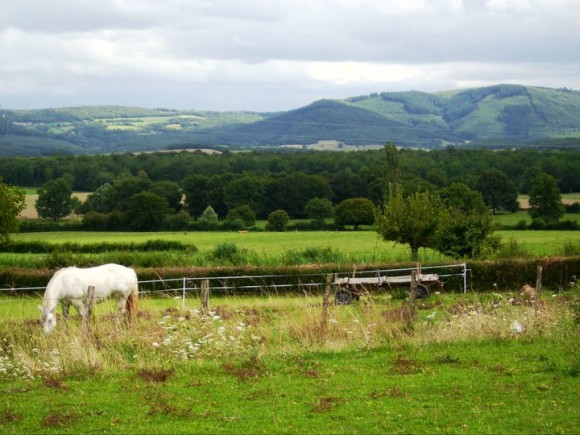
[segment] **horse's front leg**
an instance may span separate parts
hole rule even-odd
[[[74,299],[73,304],[76,310],[80,316],[82,321],[82,323],[84,323],[88,320],[86,319],[87,315],[87,311],[86,306],[82,300],[75,300]]]
[[[62,302],[61,305],[62,306],[62,310],[63,320],[65,324],[67,323],[69,314],[70,307],[70,303],[68,302]]]

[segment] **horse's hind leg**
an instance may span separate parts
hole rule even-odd
[[[120,325],[125,318],[127,311],[126,304],[127,306],[127,298],[125,297],[119,297],[117,303],[117,313],[118,311],[117,318],[117,323]]]

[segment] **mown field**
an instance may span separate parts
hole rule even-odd
[[[38,241],[58,244],[70,243],[93,244],[105,242],[110,243],[143,243],[149,240],[172,240],[197,247],[198,251],[194,253],[189,251],[151,253],[137,252],[109,252],[102,254],[83,254],[81,261],[78,256],[70,256],[70,261],[92,262],[96,264],[109,261],[138,265],[143,262],[161,266],[188,266],[219,265],[225,261],[214,255],[223,246],[236,248],[235,260],[241,264],[266,265],[302,264],[310,262],[335,262],[341,264],[380,263],[408,261],[411,253],[407,246],[385,241],[374,231],[348,231],[344,232],[324,231],[308,232],[243,232],[154,232],[138,233],[116,232],[65,232],[23,233],[12,237],[16,241]],[[580,253],[580,231],[497,231],[506,246],[498,255],[541,256],[568,255],[572,252]],[[49,267],[54,256],[67,260],[65,251],[54,254],[22,254],[0,253],[0,265],[19,267]],[[420,250],[420,258],[424,263],[450,260],[441,254],[431,250]],[[514,244],[517,252],[513,252]]]

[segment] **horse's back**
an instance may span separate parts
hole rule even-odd
[[[105,297],[114,292],[119,292],[126,295],[137,289],[137,276],[133,269],[117,264],[111,263],[91,268],[83,269],[87,274],[87,280],[90,281],[89,285],[95,286],[95,296],[101,296]]]
[[[116,293],[126,296],[132,292],[137,290],[138,283],[136,274],[134,270],[121,265],[111,263],[99,266],[88,268],[83,268],[71,267],[58,271],[55,275],[53,279],[55,283],[60,289],[61,296],[70,299],[86,297],[90,285],[95,288],[94,292],[95,298],[106,298],[111,296]]]

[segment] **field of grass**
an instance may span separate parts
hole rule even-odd
[[[138,233],[116,232],[61,232],[27,233],[17,234],[12,238],[16,241],[44,241],[52,243],[80,243],[87,244],[105,242],[129,242],[142,243],[148,240],[176,240],[189,245],[195,245],[200,251],[196,254],[181,252],[175,254],[174,265],[203,265],[208,263],[210,253],[222,244],[231,244],[238,248],[248,264],[282,264],[300,256],[310,250],[326,253],[329,258],[339,263],[378,263],[407,261],[411,255],[408,246],[385,241],[373,231],[342,232],[324,231],[314,232],[250,232],[246,233],[230,232],[152,232]],[[580,231],[498,231],[497,233],[506,244],[515,241],[522,252],[529,256],[543,256],[562,255],[566,246],[580,246]],[[0,264],[17,266],[19,259],[28,262],[40,261],[47,255],[31,254],[25,259],[22,254],[14,254],[0,253]],[[434,262],[447,260],[444,256],[431,250],[420,250],[420,257],[422,262]],[[135,252],[132,256],[138,256],[142,253]],[[109,253],[109,258],[113,259],[113,253]],[[106,254],[101,260],[107,261]]]
[[[141,299],[139,320],[131,326],[120,326],[108,315],[113,305],[100,306],[90,330],[82,330],[76,317],[64,328],[61,321],[52,335],[45,336],[38,322],[34,299],[0,300],[0,308],[13,303],[12,316],[5,312],[0,321],[0,433],[74,433],[103,432],[128,433],[450,433],[577,433],[580,427],[576,412],[580,355],[578,289],[546,297],[540,306],[512,305],[508,295],[436,295],[415,305],[380,294],[353,305],[323,307],[319,297],[211,298],[209,313],[200,313],[198,299],[188,299],[186,308],[173,299]]]
[[[513,226],[517,225],[520,221],[524,221],[528,225],[532,223],[532,219],[528,212],[524,210],[513,213],[503,213],[497,214],[493,216],[493,220],[498,224],[504,226]],[[565,213],[562,218],[562,220],[567,220],[580,222],[580,215],[576,213]]]

